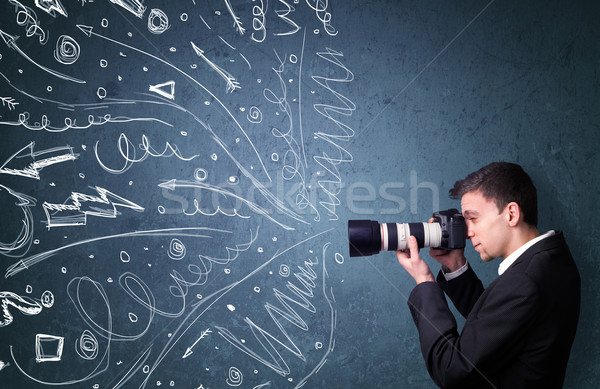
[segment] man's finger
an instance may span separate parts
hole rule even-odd
[[[409,244],[410,254],[411,258],[418,258],[419,256],[419,249],[417,241],[415,237],[414,236],[410,236],[409,239]]]

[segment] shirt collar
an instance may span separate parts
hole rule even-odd
[[[544,234],[537,237],[529,241],[516,250],[504,259],[500,264],[498,270],[498,274],[501,275],[521,256],[524,252],[536,243],[546,238],[555,234],[555,230],[550,230]]]

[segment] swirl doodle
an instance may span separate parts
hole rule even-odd
[[[80,47],[78,43],[75,39],[70,36],[66,35],[61,35],[57,40],[56,44],[56,48],[54,51],[54,57],[56,61],[62,64],[71,65],[75,63],[79,59],[80,53]]]
[[[229,370],[228,379],[227,377],[226,383],[230,386],[234,387],[241,386],[241,385],[243,381],[243,375],[241,371],[236,367],[232,366]]]
[[[184,258],[186,254],[186,248],[184,244],[178,239],[176,238],[171,240],[168,252],[169,259],[170,258],[174,260],[180,260]]]

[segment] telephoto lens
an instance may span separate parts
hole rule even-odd
[[[370,220],[348,220],[348,232],[350,255],[352,257],[373,255],[386,250],[403,250],[408,248],[408,239],[411,235],[416,237],[419,248],[430,247],[448,249],[461,249],[465,247],[466,229],[464,219],[457,209],[450,209],[433,213],[433,223],[380,223]]]

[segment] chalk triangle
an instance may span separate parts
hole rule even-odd
[[[174,100],[175,86],[175,82],[173,81],[169,81],[167,82],[155,85],[151,85],[149,86],[149,90],[169,99]]]

